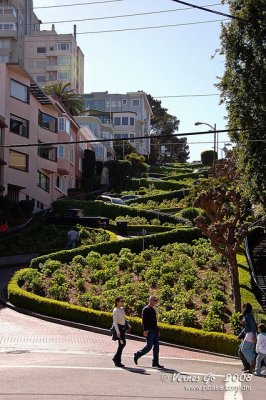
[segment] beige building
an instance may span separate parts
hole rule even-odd
[[[81,128],[73,118],[59,102],[46,95],[42,91],[25,70],[17,64],[2,64],[0,66],[0,134],[1,144],[6,146],[0,148],[0,195],[4,195],[15,201],[35,199],[35,207],[48,208],[54,200],[66,194],[69,188],[79,187],[81,180],[83,151],[88,148],[92,149],[89,143],[77,143],[77,141],[86,141],[91,139],[92,132],[87,127]]]
[[[34,31],[38,31],[40,28],[40,22],[33,11],[33,0],[0,0],[0,62],[17,62],[23,65],[24,61],[24,39],[25,35],[31,35]]]
[[[127,139],[130,144],[135,147],[138,153],[144,155],[149,155],[150,151],[150,141],[149,137],[150,131],[150,122],[152,114],[152,111],[145,92],[141,91],[135,92],[128,92],[124,94],[112,94],[107,92],[94,92],[83,95],[84,103],[86,114],[93,115],[99,118],[104,124],[108,124],[112,127],[114,135],[114,139]]]
[[[25,36],[25,47],[24,64],[25,68],[30,74],[40,87],[56,81],[66,83],[70,82],[72,89],[81,94],[84,92],[84,56],[81,50],[77,44],[75,32],[73,34],[57,34],[53,25],[51,30],[39,31],[32,32],[31,35]]]

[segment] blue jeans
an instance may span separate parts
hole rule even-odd
[[[256,363],[255,371],[258,375],[259,373],[260,375],[262,362],[263,360],[265,365],[266,361],[266,354],[262,353],[259,352],[257,356]]]
[[[140,350],[136,352],[137,358],[139,358],[145,355],[146,354],[153,348],[153,364],[158,364],[159,362],[159,335],[158,331],[154,330],[148,330],[148,333],[146,339],[146,346]]]
[[[241,344],[240,347],[241,350],[248,363],[254,362],[255,358],[255,343],[253,342],[249,342],[244,340]]]

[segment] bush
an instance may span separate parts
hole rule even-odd
[[[212,166],[215,158],[216,161],[218,159],[217,154],[218,153],[213,150],[208,150],[201,153],[201,157],[202,165],[205,166]]]

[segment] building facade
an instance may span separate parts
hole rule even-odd
[[[148,101],[146,93],[142,91],[136,92],[129,92],[125,94],[110,94],[107,92],[94,92],[83,95],[84,103],[84,108],[89,115],[93,115],[97,117],[105,124],[109,124],[113,129],[114,135],[114,139],[128,139],[129,143],[134,147],[139,154],[146,155],[148,156],[150,152],[150,141],[149,136],[152,111]]]
[[[25,36],[25,49],[24,64],[25,68],[30,74],[40,87],[55,82],[71,83],[71,88],[81,95],[84,91],[84,56],[76,41],[76,35],[68,34],[57,34],[53,25],[51,30],[39,31],[32,32],[32,34]]]
[[[49,207],[57,198],[67,194],[68,188],[80,187],[82,175],[82,161],[84,149],[92,149],[89,143],[76,143],[80,141],[87,141],[92,133],[88,127],[82,129],[73,118],[60,103],[44,93],[25,70],[17,64],[1,64],[0,65],[0,118],[1,144],[6,146],[0,148],[0,178],[1,194],[17,202],[21,200],[34,200],[35,206],[42,209]]]
[[[34,32],[40,30],[40,22],[33,11],[33,0],[0,0],[0,62],[8,63],[9,62],[18,62],[22,66],[24,63],[24,41],[25,35],[30,35]]]

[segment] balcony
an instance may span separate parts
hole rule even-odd
[[[17,27],[15,23],[10,23],[0,22],[0,38],[3,37],[8,37],[12,38],[17,39]]]

